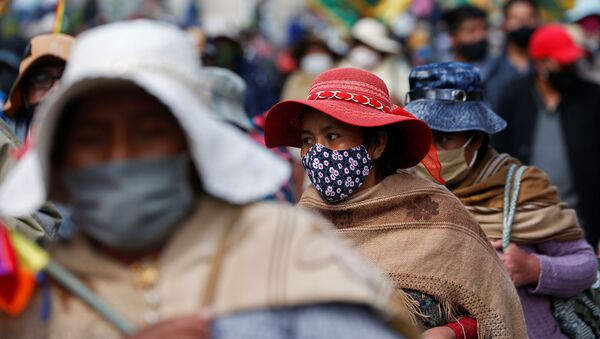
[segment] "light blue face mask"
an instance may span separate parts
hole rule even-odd
[[[79,229],[90,237],[111,248],[128,252],[136,252],[153,249],[162,244],[193,208],[195,198],[190,182],[189,172],[191,162],[188,154],[149,160],[134,160],[87,167],[64,171],[63,180],[68,191],[73,211],[72,218]]]

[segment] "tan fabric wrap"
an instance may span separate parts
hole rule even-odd
[[[481,229],[457,199],[445,188],[405,172],[388,177],[376,186],[355,195],[340,204],[329,204],[323,201],[314,188],[308,189],[299,204],[317,211],[333,222],[339,233],[348,238],[359,251],[393,278],[397,288],[417,290],[431,295],[441,302],[465,308],[478,321],[480,337],[506,338],[526,338],[526,330],[521,307],[516,290],[493,249]]]
[[[398,331],[412,338],[419,337],[407,320],[408,311],[400,304],[393,301],[394,285],[357,254],[335,237],[321,219],[310,213],[279,204],[260,203],[246,206],[230,234],[229,242],[217,284],[212,310],[218,316],[248,310],[336,302],[366,305],[371,307],[392,323]],[[155,309],[162,319],[189,314],[199,309],[205,288],[211,260],[226,224],[240,207],[206,197],[198,209],[183,225],[168,243],[157,262],[159,278],[155,286],[146,290],[135,285],[133,270],[107,257],[99,256],[82,237],[78,237],[68,246],[60,246],[53,251],[54,258],[75,274],[114,309],[138,326],[148,325],[144,316]],[[88,337],[119,338],[114,328],[75,297],[54,287],[52,297],[53,307],[50,325],[51,338],[81,338]],[[151,291],[161,297],[159,307],[153,308],[147,303],[146,296]]]
[[[577,221],[576,212],[561,203],[556,186],[552,186],[546,174],[537,168],[529,166],[523,173],[515,217],[512,227],[511,241],[522,243],[534,243],[542,241],[554,240],[565,241],[583,239],[583,232]],[[468,176],[456,187],[452,191],[463,203],[479,223],[489,238],[494,239],[502,239],[504,201],[504,190],[506,177],[511,164],[520,164],[517,159],[513,158],[506,154],[498,154],[494,149],[489,149]]]

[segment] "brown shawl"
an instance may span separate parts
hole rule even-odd
[[[300,205],[316,210],[334,223],[338,232],[347,238],[361,252],[394,280],[397,288],[417,290],[435,297],[439,301],[452,307],[462,307],[478,320],[480,337],[507,338],[526,338],[526,330],[521,307],[515,288],[482,230],[457,199],[445,188],[405,172],[388,177],[374,187],[358,193],[340,204],[329,204],[323,201],[314,188],[307,190],[300,201]]]
[[[566,207],[559,199],[557,188],[551,185],[548,177],[544,172],[534,167],[528,167],[523,174],[515,217],[512,227],[511,240],[520,243],[532,243],[550,240],[577,240],[583,238],[583,233],[577,222],[575,211]],[[511,157],[507,154],[499,154],[494,150],[490,148],[465,179],[456,187],[451,187],[452,191],[461,201],[473,215],[489,238],[494,239],[502,238],[504,202],[504,189],[506,177],[511,164],[521,165],[517,159]]]

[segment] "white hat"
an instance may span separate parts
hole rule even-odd
[[[577,0],[574,7],[566,12],[565,15],[566,19],[570,22],[575,22],[581,20],[587,16],[594,15],[600,15],[600,0]]]
[[[386,27],[379,21],[373,18],[364,18],[356,22],[352,29],[352,37],[381,52],[390,53],[397,53],[400,49],[400,44],[395,40],[389,37]]]
[[[225,37],[235,41],[237,41],[241,32],[239,24],[229,18],[221,16],[210,16],[204,19],[202,24],[202,28],[206,34],[210,38]]]
[[[233,127],[219,121],[212,116],[198,94],[201,77],[201,69],[193,42],[186,33],[171,25],[147,20],[139,20],[109,24],[83,33],[77,39],[61,81],[61,89],[52,95],[38,110],[32,130],[32,143],[7,177],[0,190],[0,213],[12,216],[25,215],[37,209],[46,200],[50,174],[50,154],[57,125],[66,105],[75,98],[92,90],[126,80],[138,86],[167,106],[180,124],[187,138],[190,154],[195,164],[204,189],[207,193],[233,203],[246,203],[276,192],[290,175],[289,165]]]

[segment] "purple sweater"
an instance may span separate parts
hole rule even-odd
[[[519,287],[517,291],[520,297],[525,317],[529,339],[541,339],[568,338],[561,331],[552,314],[550,296],[565,297],[570,297],[590,287],[596,280],[597,263],[595,254],[591,246],[584,239],[574,241],[549,241],[533,245],[522,245],[521,248],[528,252],[537,255],[540,260],[540,274],[537,286]]]

